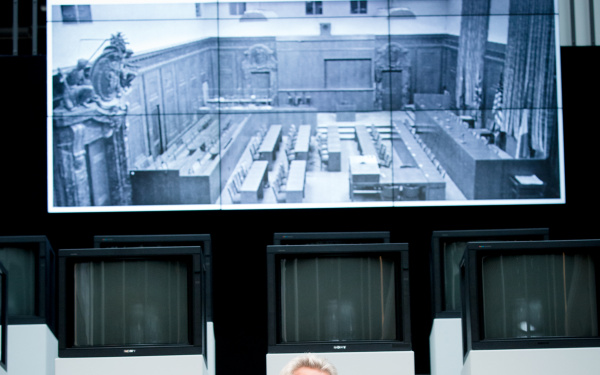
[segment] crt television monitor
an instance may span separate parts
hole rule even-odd
[[[451,230],[439,231],[432,232],[431,247],[431,260],[432,310],[434,318],[461,318],[461,313],[460,274],[459,265],[468,242],[477,241],[505,241],[534,240],[549,240],[549,228],[515,228],[513,229]]]
[[[204,270],[202,249],[198,246],[175,246],[171,247],[95,248],[81,249],[62,249],[58,252],[59,268],[59,357],[102,357],[203,354],[206,361],[204,294]]]
[[[411,350],[408,262],[408,244],[382,243],[376,244],[271,245],[267,247],[268,309],[268,353],[388,351]]]
[[[213,303],[212,286],[213,282],[212,271],[212,242],[210,234],[158,234],[156,235],[98,235],[94,236],[94,248],[101,248],[129,247],[166,246],[200,246],[204,257],[206,276],[206,312],[208,321],[213,321]]]
[[[55,287],[56,283],[56,260],[55,253],[46,236],[1,236],[0,241],[0,261],[4,266],[7,272],[11,277],[8,286],[8,306],[7,311],[9,324],[45,324],[55,333],[56,321]]]
[[[465,357],[472,350],[595,347],[600,346],[598,300],[600,273],[600,240],[562,240],[558,241],[527,241],[473,242],[468,244],[461,266],[461,282],[463,290],[463,348]]]
[[[8,283],[7,278],[7,271],[0,262],[0,367],[6,370],[7,362],[7,338],[8,328],[7,313],[8,291],[7,287]]]
[[[274,233],[273,244],[276,245],[290,245],[313,244],[353,243],[390,243],[390,233],[386,231],[369,231],[367,232],[294,232]]]

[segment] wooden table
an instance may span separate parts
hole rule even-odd
[[[362,156],[351,156],[349,159],[349,164],[350,184],[349,189],[350,199],[353,199],[354,194],[375,194],[380,195],[380,170],[377,157],[372,155],[366,155]]]
[[[261,160],[265,160],[269,162],[268,169],[272,170],[276,156],[282,137],[282,125],[271,125],[268,130],[258,150]]]
[[[436,167],[411,133],[410,129],[403,124],[398,124],[397,131],[397,136],[393,143],[392,153],[393,161],[390,170],[384,170],[380,182],[382,189],[382,198],[392,200],[398,199],[399,189],[407,190],[413,188],[417,188],[421,190],[422,200],[444,200],[446,196],[445,191],[446,187],[446,183]],[[402,159],[396,150],[401,150],[402,153],[406,153]]]
[[[304,196],[305,183],[306,171],[306,160],[293,160],[290,165],[287,183],[286,188],[286,203],[302,203]]]
[[[362,155],[371,155],[377,157],[378,154],[370,134],[365,125],[356,125],[355,127],[356,139],[358,143],[358,148]]]
[[[328,160],[328,171],[341,171],[341,142],[340,137],[339,130],[338,126],[333,125],[328,127],[327,136],[327,146],[329,159]]]
[[[545,185],[543,181],[539,179],[536,175],[510,175],[511,188],[514,198],[518,199],[531,198],[543,198]]]
[[[268,175],[267,171],[269,162],[265,160],[258,160],[253,162],[244,181],[240,190],[241,203],[257,203],[264,198],[264,192],[263,190],[268,181]]]
[[[262,106],[269,106],[273,103],[271,98],[213,98],[206,100],[208,104],[228,106],[236,106],[238,105],[243,106],[247,106],[252,104]]]
[[[296,160],[308,160],[309,146],[310,146],[311,126],[309,125],[301,125],[298,129],[294,150]]]

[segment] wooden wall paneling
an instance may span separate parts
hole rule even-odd
[[[192,121],[197,121],[198,117],[197,111],[202,105],[202,80],[201,82],[202,70],[200,64],[200,53],[196,53],[188,58],[189,84],[189,101],[188,103],[192,117]]]
[[[311,104],[322,111],[334,111],[339,103],[343,101],[357,104],[357,110],[373,110],[374,95],[373,70],[374,42],[376,38],[368,37],[360,37],[352,38],[321,38],[277,40],[277,57],[279,64],[279,105],[288,105],[291,98],[307,95],[311,97]]]
[[[206,80],[208,88],[208,94],[209,98],[215,98],[219,96],[220,88],[219,82],[220,80],[220,72],[219,51],[216,44],[214,47],[202,52],[200,64]]]
[[[162,93],[164,109],[163,114],[165,134],[164,132],[166,146],[168,147],[173,144],[173,143],[182,130],[180,121],[181,115],[179,111],[178,102],[179,99],[177,95],[175,76],[173,63],[161,67],[160,72],[163,92]]]
[[[234,96],[236,93],[236,76],[235,51],[219,51],[218,59],[219,57],[218,82],[218,96],[223,97]]]
[[[296,102],[298,98],[302,98],[309,96],[311,100],[311,106],[323,106],[323,99],[319,96],[319,91],[323,90],[324,84],[323,80],[324,74],[323,69],[322,54],[320,44],[311,41],[289,40],[279,40],[276,45],[278,64],[278,99],[277,103],[281,106],[289,106]]]
[[[146,120],[147,122],[146,107],[143,98],[143,80],[138,77],[134,82],[127,96],[127,100],[129,104],[127,113],[128,131],[127,137],[128,139],[128,157],[130,169],[141,167],[149,154]]]
[[[193,122],[192,97],[190,88],[191,84],[190,80],[193,75],[190,66],[190,57],[184,57],[174,63],[176,86],[177,104],[178,108],[177,112],[180,114],[179,119],[180,131],[182,131],[190,126]]]
[[[414,66],[416,84],[414,92],[417,93],[428,93],[437,94],[442,93],[441,75],[442,70],[442,50],[439,46],[432,48],[423,48],[417,49],[416,54],[417,63]]]
[[[293,41],[278,41],[277,46],[277,53],[279,65],[279,90],[320,89],[324,87],[323,78],[324,76],[320,49],[316,43],[307,41],[308,42]]]
[[[457,49],[453,46],[445,45],[444,50],[442,66],[442,91],[447,90],[450,96],[450,105],[452,109],[456,107],[455,97],[456,89],[456,83],[457,59]]]
[[[161,114],[163,110],[162,101],[162,93],[160,77],[160,71],[156,69],[147,71],[143,76],[144,84],[144,95],[146,107],[147,119],[147,136],[150,149],[150,155],[155,158],[164,152],[165,146],[162,133],[163,131]]]
[[[372,75],[372,60],[367,58],[363,58],[349,59],[325,59],[325,87],[337,89],[365,89],[372,88],[373,84]]]

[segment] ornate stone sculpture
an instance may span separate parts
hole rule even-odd
[[[131,87],[131,83],[136,76],[136,69],[128,61],[133,52],[126,47],[126,42],[121,32],[111,37],[110,45],[104,49],[103,53],[94,63],[91,69],[90,78],[96,94],[105,102],[110,102],[117,98],[121,97],[123,93]]]
[[[253,85],[252,74],[260,73],[264,73],[268,74],[269,80],[269,96],[273,95],[276,91],[277,85],[277,62],[274,51],[268,47],[262,44],[254,45],[244,52],[244,58],[242,61],[242,67],[244,76],[244,95],[248,96],[253,94],[255,88]],[[264,86],[259,89],[266,89]]]
[[[85,59],[78,60],[76,67],[67,73],[59,69],[54,81],[54,96],[59,99],[59,106],[70,111],[78,107],[86,107],[95,102],[102,108],[110,108],[119,104],[114,101],[121,97],[124,92],[131,87],[131,83],[136,76],[136,68],[128,62],[133,52],[126,47],[127,44],[121,32],[111,37],[109,46],[105,48],[101,56],[96,59],[92,65]]]
[[[375,81],[376,87],[375,108],[381,108],[384,94],[383,81],[384,72],[395,71],[402,72],[402,86],[401,91],[402,99],[402,103],[407,104],[409,101],[410,63],[409,54],[407,49],[402,47],[396,43],[389,43],[379,48],[376,52],[375,69]]]
[[[61,104],[66,110],[71,110],[75,107],[82,106],[86,106],[95,100],[94,90],[89,79],[89,73],[90,69],[88,60],[84,59],[79,59],[75,68],[66,73],[59,69],[57,76],[55,79],[55,96],[59,96],[62,98]]]
[[[121,33],[111,36],[110,43],[91,66],[85,58],[78,61],[76,67],[65,73],[59,70],[54,79],[55,106],[53,116],[53,134],[54,204],[58,206],[84,206],[127,205],[131,204],[131,188],[129,180],[126,140],[127,136],[127,106],[122,99],[123,94],[129,89],[137,71],[128,61],[133,52],[128,49]]]

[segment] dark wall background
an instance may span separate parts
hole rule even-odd
[[[114,234],[207,233],[212,234],[214,257],[214,317],[216,334],[217,372],[221,375],[240,373],[251,375],[264,375],[266,366],[266,282],[265,247],[270,244],[274,232],[311,231],[360,231],[381,230],[390,231],[394,242],[409,242],[411,270],[413,345],[416,355],[416,373],[429,373],[428,340],[430,326],[429,241],[432,230],[528,227],[549,227],[552,239],[600,237],[597,225],[598,190],[595,178],[597,171],[597,142],[600,132],[596,115],[599,81],[597,69],[599,47],[568,47],[562,49],[562,73],[567,204],[557,205],[525,206],[506,205],[486,207],[415,207],[397,208],[245,211],[122,213],[80,213],[48,214],[46,196],[45,57],[0,57],[0,66],[4,74],[1,126],[0,159],[2,165],[0,183],[1,235],[46,235],[55,249],[93,247],[93,236]]]

